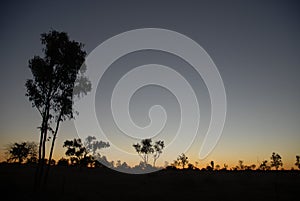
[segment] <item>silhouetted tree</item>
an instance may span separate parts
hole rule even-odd
[[[114,168],[114,161],[108,161],[106,157],[107,156],[102,156],[99,154],[95,155],[93,155],[94,161],[94,165],[97,166],[95,165],[97,161],[98,162],[101,164],[101,165],[99,166],[102,167],[104,166],[100,166],[103,165],[105,165],[105,166],[110,168]]]
[[[297,155],[296,158],[296,163],[295,164],[298,168],[299,170],[300,168],[300,156]]]
[[[117,170],[124,170],[122,171],[130,169],[130,166],[125,162],[121,163],[121,162],[122,161],[118,160],[115,168]]]
[[[259,169],[260,170],[270,170],[270,166],[267,164],[268,162],[269,161],[265,160],[260,164]]]
[[[29,61],[29,67],[33,75],[33,79],[28,79],[25,85],[27,89],[26,97],[28,96],[32,106],[36,108],[42,117],[42,122],[40,128],[39,159],[40,165],[37,171],[40,171],[40,178],[42,175],[46,149],[46,142],[48,138],[47,130],[50,130],[53,135],[51,147],[50,149],[49,160],[51,162],[55,141],[57,135],[60,122],[69,119],[73,119],[73,111],[72,107],[73,101],[73,95],[80,97],[81,94],[85,94],[92,88],[87,78],[83,75],[86,69],[82,65],[87,52],[82,50],[83,44],[70,40],[68,36],[65,32],[58,32],[54,30],[49,32],[41,34],[41,43],[45,46],[43,49],[44,57],[36,56]],[[51,122],[55,123],[55,129],[51,129]]]
[[[57,165],[60,166],[68,166],[69,164],[69,160],[64,158],[62,158],[58,160]]]
[[[26,160],[29,162],[33,161],[36,159],[37,155],[37,144],[34,142],[23,142],[19,143],[15,143],[8,145],[6,155],[7,153],[8,157],[7,161],[9,162],[13,161],[14,162],[22,163]]]
[[[93,156],[91,155],[86,155],[85,153],[84,157],[79,160],[79,162],[80,166],[87,167],[93,167],[94,165],[95,160]]]
[[[81,139],[77,138],[79,139],[74,138],[73,140],[66,140],[64,143],[63,147],[66,147],[67,149],[65,153],[65,155],[70,157],[71,163],[72,165],[79,164],[81,159],[86,155],[86,150],[81,141]]]
[[[158,140],[160,141],[156,141],[153,145],[151,139],[144,139],[141,141],[141,145],[140,143],[133,144],[133,146],[138,154],[143,160],[144,164],[148,164],[149,157],[152,153],[153,155],[153,166],[155,166],[155,164],[160,155],[161,154],[164,147],[164,141]]]
[[[205,170],[212,171],[213,171],[213,168],[209,165],[207,165],[205,169]]]
[[[220,170],[220,165],[217,164],[215,168],[216,170]]]
[[[211,161],[210,164],[213,171],[214,169],[214,161]]]
[[[255,170],[256,166],[257,165],[253,164],[251,165],[245,165],[244,168],[246,170]]]
[[[187,169],[192,170],[194,170],[196,168],[192,163],[188,163],[187,167],[188,165]]]
[[[110,146],[108,142],[98,141],[97,142],[96,137],[92,136],[88,136],[85,140],[84,145],[81,140],[81,139],[66,140],[64,143],[63,147],[67,148],[65,155],[70,157],[71,164],[74,165],[79,165],[88,167],[92,167],[94,164],[95,158],[101,162],[103,162],[108,163],[108,162],[104,156],[103,157],[98,153],[96,152],[103,148],[106,148]]]
[[[148,165],[148,161],[149,155],[153,153],[154,151],[152,143],[152,140],[150,139],[143,139],[141,142],[141,144],[138,143],[133,145],[133,146],[140,157],[143,159],[144,163],[147,163]]]
[[[117,160],[116,167],[117,167],[121,166],[122,162],[121,164],[121,160]]]
[[[228,165],[224,163],[223,166],[222,170],[227,170],[228,166]]]
[[[177,159],[173,161],[173,164],[172,162],[170,166],[172,166],[172,169],[177,169],[178,165],[179,167],[179,162],[177,160]]]
[[[244,170],[245,168],[242,160],[239,160],[238,163],[239,163],[238,168],[240,170]]]
[[[188,163],[189,163],[188,158],[183,152],[182,154],[178,156],[177,160],[177,164],[178,166],[182,166],[182,168],[183,170]]]
[[[154,147],[153,163],[154,168],[155,166],[156,160],[157,160],[162,152],[162,151],[164,147],[164,141],[158,140],[160,141],[156,141],[153,147]]]
[[[85,140],[84,145],[86,149],[87,153],[91,153],[93,156],[96,155],[97,151],[101,150],[102,148],[106,148],[110,147],[110,144],[108,142],[104,142],[100,140],[101,141],[97,141],[95,136],[88,136]]]
[[[275,167],[276,170],[278,170],[281,165],[282,168],[283,164],[281,158],[281,156],[280,155],[275,153],[276,152],[273,152],[271,158],[271,167]]]
[[[33,164],[37,164],[38,163],[37,154],[37,143],[36,145],[36,152],[35,156],[32,156],[28,158],[27,157],[26,164],[32,165]]]

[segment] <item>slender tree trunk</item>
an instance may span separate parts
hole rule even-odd
[[[153,167],[155,167],[156,159],[154,157],[153,163]]]
[[[40,131],[41,131],[40,135],[39,150],[38,162],[42,161],[41,160],[42,154],[42,145],[43,139],[44,129],[43,131],[44,127],[45,115],[43,115],[43,117]]]
[[[43,135],[42,148],[42,155],[40,163],[39,178],[39,186],[41,183],[43,178],[45,162],[46,143],[47,137],[48,128],[48,124],[50,113],[50,103],[49,98],[46,105],[46,113],[44,123],[43,131],[44,131]]]
[[[44,184],[48,183],[47,182],[50,169],[52,157],[54,148],[55,142],[57,135],[61,119],[62,113],[63,112],[60,112],[57,122],[55,130],[52,141],[49,157],[48,165],[45,173]]]
[[[45,125],[46,111],[44,111],[44,113],[42,117],[42,122],[40,130],[40,139],[39,143],[38,158],[38,164],[36,168],[35,175],[35,180],[34,187],[36,191],[37,189],[40,184],[40,177],[39,177],[41,169],[42,155],[43,138],[44,134],[44,130],[45,126],[43,125]]]
[[[155,167],[156,162],[160,155],[158,154],[156,154],[156,157],[154,154],[153,163],[153,167]]]

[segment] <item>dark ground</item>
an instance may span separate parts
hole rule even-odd
[[[300,200],[300,171],[271,171],[267,172],[251,171],[216,171],[212,172],[204,171],[179,171],[171,170],[142,175],[133,175],[125,174],[102,168],[94,169],[67,167],[52,167],[46,192],[38,194],[33,192],[33,185],[35,168],[23,165],[0,164],[0,176],[2,197],[7,198],[4,200],[18,200],[22,201],[37,200],[71,200],[69,201],[91,200],[95,201],[100,200],[139,200],[143,201],[150,200],[170,200],[174,201],[178,200],[182,201],[195,200],[221,201],[234,200],[243,201],[247,200],[256,201],[260,200],[264,201],[269,200],[275,201],[280,200],[293,201]]]

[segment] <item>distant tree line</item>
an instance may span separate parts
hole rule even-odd
[[[222,169],[220,165],[216,165],[215,166],[214,161],[211,161],[209,165],[205,166],[207,167],[205,168],[200,169],[202,170],[206,170],[211,171],[215,170],[219,171],[230,170],[234,171],[247,170],[263,170],[261,171],[276,169],[274,170],[279,170],[279,168],[283,166],[283,164],[281,156],[277,153],[273,152],[270,158],[270,164],[268,160],[263,160],[263,162],[259,164],[258,168],[255,164],[248,165],[244,165],[244,162],[241,160],[238,161],[238,165],[229,169],[227,164],[224,164]],[[165,168],[170,169],[180,169],[185,170],[183,169],[194,170],[200,170],[199,168],[198,167],[198,163],[196,163],[196,165],[189,163],[188,157],[183,153],[179,155],[177,159],[170,165]],[[299,170],[300,168],[300,157],[296,155],[296,162],[295,164]]]
[[[145,139],[140,142],[133,145],[134,149],[143,160],[138,165],[131,167],[125,162],[119,161],[109,161],[105,156],[100,154],[100,150],[104,148],[109,148],[110,144],[107,142],[99,141],[93,136],[89,136],[83,141],[77,137],[72,140],[66,140],[63,145],[66,150],[65,154],[66,158],[63,157],[56,162],[54,159],[49,160],[45,159],[46,164],[61,166],[86,167],[94,168],[107,167],[117,170],[131,169],[134,170],[142,170],[147,168],[158,169],[162,169],[162,167],[155,167],[155,163],[161,154],[164,147],[164,142],[160,140],[153,143],[151,139]],[[238,165],[228,169],[228,164],[223,164],[223,166],[217,165],[212,160],[205,168],[199,168],[199,163],[197,162],[193,164],[189,162],[189,158],[183,153],[178,156],[170,165],[165,165],[164,169],[171,170],[188,170],[223,171],[229,170],[233,171],[254,170],[266,171],[271,170],[278,170],[283,167],[282,157],[277,153],[273,152],[270,158],[270,161],[264,159],[257,167],[255,164],[245,165],[243,160],[238,160]],[[5,153],[7,158],[6,162],[10,163],[27,164],[34,165],[38,163],[37,153],[38,155],[38,143],[25,141],[23,142],[19,142],[8,144],[5,149],[7,149]],[[300,170],[300,156],[297,155],[295,165]],[[153,165],[149,164],[149,159],[150,155],[153,159]]]

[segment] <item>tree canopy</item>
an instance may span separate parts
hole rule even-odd
[[[34,142],[25,142],[17,143],[18,142],[11,144],[8,145],[6,155],[7,153],[8,157],[7,161],[10,162],[15,162],[22,163],[26,160],[28,161],[26,162],[36,161],[37,153],[37,144]]]

